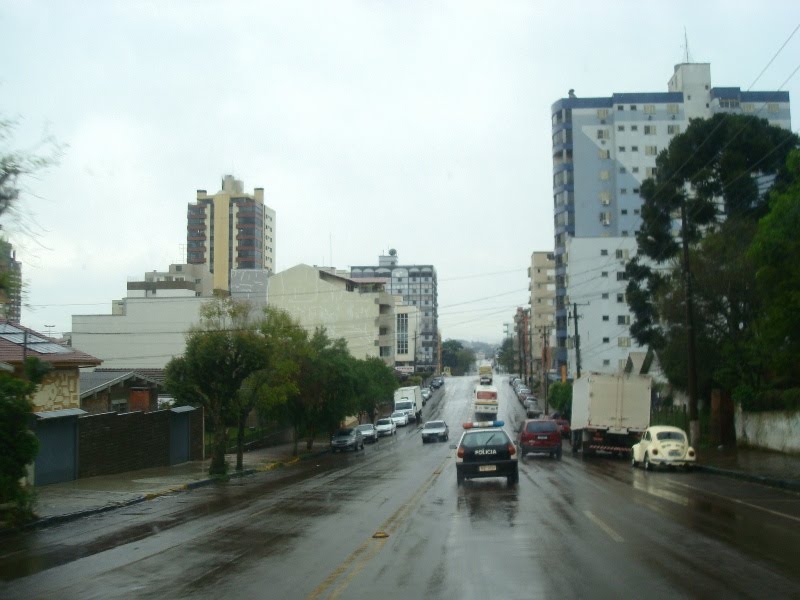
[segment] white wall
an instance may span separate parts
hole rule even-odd
[[[208,302],[209,298],[124,298],[125,313],[117,315],[72,315],[72,343],[73,347],[103,360],[102,368],[163,368],[172,357],[182,355],[185,349],[185,334],[191,326],[199,323],[199,311],[203,303]]]
[[[790,453],[800,453],[800,411],[793,412],[787,411],[745,412],[737,405],[735,413],[735,422],[737,443],[750,446]]]

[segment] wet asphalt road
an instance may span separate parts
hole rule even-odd
[[[504,479],[475,480],[457,488],[451,448],[446,443],[422,445],[418,429],[412,425],[362,452],[324,456],[223,486],[197,489],[38,531],[0,539],[0,598],[424,598],[685,597],[800,598],[800,495],[707,474],[632,470],[627,461],[610,458],[583,459],[572,456],[566,443],[562,461],[530,455],[520,465],[520,485],[509,488]],[[450,378],[423,410],[424,419],[444,418],[451,426],[451,443],[458,440],[462,423],[470,418],[470,394],[476,378]],[[502,377],[496,382],[501,395],[501,415],[511,433],[523,421],[524,413]]]

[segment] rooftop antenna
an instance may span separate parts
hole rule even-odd
[[[684,63],[690,63],[691,61],[689,49],[688,39],[688,35],[685,26],[684,28]]]

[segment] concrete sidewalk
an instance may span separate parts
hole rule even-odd
[[[172,466],[153,468],[111,475],[99,476],[37,487],[35,512],[39,518],[31,523],[30,527],[40,527],[145,501],[156,497],[188,490],[213,483],[208,474],[210,459],[194,461]],[[236,454],[226,455],[229,466],[229,475],[233,477],[269,470],[292,463],[328,450],[328,444],[316,444],[311,452],[306,451],[305,445],[301,445],[298,457],[293,457],[291,444],[253,450],[243,455],[244,471],[240,474],[235,471]]]
[[[723,447],[712,449],[703,449],[698,452],[698,462],[697,469],[702,471],[760,483],[771,486],[800,491],[800,455],[783,453],[750,448]]]

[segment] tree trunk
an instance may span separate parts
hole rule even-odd
[[[236,471],[243,471],[243,453],[245,429],[246,415],[240,414],[238,420],[237,443],[237,454]]]
[[[215,415],[213,419],[214,429],[214,438],[212,454],[212,458],[209,470],[209,475],[226,475],[227,467],[225,460],[225,455],[227,444],[227,428],[221,415]]]

